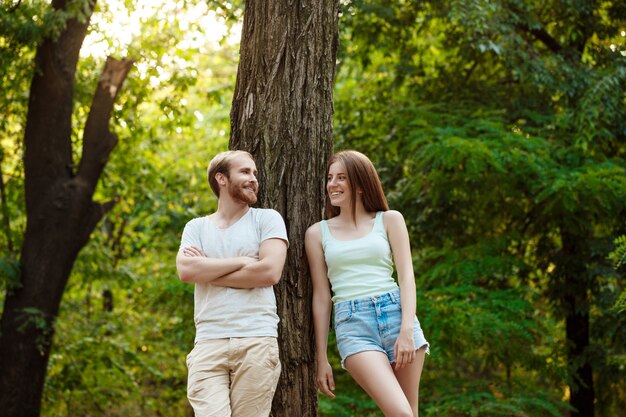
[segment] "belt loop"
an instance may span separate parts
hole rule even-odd
[[[392,301],[395,304],[399,304],[399,302],[398,298],[395,293],[395,291],[389,293]]]
[[[353,299],[354,300],[350,300],[351,309],[352,313],[356,312],[355,300]]]

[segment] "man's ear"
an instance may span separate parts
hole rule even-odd
[[[219,172],[215,174],[215,178],[217,181],[219,185],[226,185],[226,177],[224,174],[224,173]]]

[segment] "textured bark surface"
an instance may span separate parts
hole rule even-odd
[[[25,190],[27,223],[20,259],[20,279],[16,286],[8,290],[0,326],[0,408],[4,417],[34,417],[40,415],[41,399],[54,329],[54,321],[57,316],[62,296],[74,262],[80,250],[87,242],[91,233],[104,214],[112,207],[113,202],[102,204],[91,201],[97,182],[117,139],[107,128],[115,98],[132,65],[131,61],[108,59],[98,85],[84,130],[82,157],[78,171],[73,167],[71,143],[71,118],[73,106],[74,77],[80,49],[87,31],[89,19],[77,20],[72,18],[56,40],[47,39],[39,46],[36,56],[36,70],[31,85],[24,143]],[[52,6],[58,9],[66,8],[65,0],[54,1]]]
[[[325,166],[332,149],[333,111],[333,93],[338,27],[338,0],[302,1],[259,1],[249,0],[246,5],[236,86],[231,114],[231,135],[230,148],[247,150],[254,155],[259,171],[260,192],[258,206],[276,208],[285,218],[290,245],[282,280],[275,288],[280,318],[279,339],[283,369],[272,410],[272,416],[315,416],[317,412],[314,345],[311,306],[312,289],[304,248],[304,234],[309,225],[320,220],[323,212]]]

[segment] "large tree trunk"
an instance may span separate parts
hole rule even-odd
[[[323,210],[325,166],[332,149],[334,76],[338,33],[338,0],[264,1],[249,0],[246,5],[241,45],[240,61],[231,115],[231,149],[247,150],[254,154],[259,171],[259,206],[276,208],[285,218],[290,242],[288,256],[281,283],[276,287],[278,310],[281,320],[279,335],[283,370],[273,405],[272,416],[315,416],[317,412],[315,365],[311,304],[312,289],[303,245],[306,228],[321,218]]]
[[[54,330],[54,321],[57,316],[62,296],[74,262],[80,250],[87,242],[90,234],[103,215],[112,207],[113,203],[100,204],[92,201],[94,190],[111,151],[117,143],[117,138],[107,128],[116,95],[133,62],[108,59],[98,85],[84,130],[82,156],[78,170],[73,167],[71,143],[71,118],[73,106],[74,77],[80,49],[90,20],[88,15],[86,19],[70,19],[58,39],[47,39],[39,46],[36,56],[36,69],[31,86],[24,142],[25,191],[27,223],[20,259],[20,281],[15,287],[8,289],[0,326],[0,408],[4,417],[35,417],[40,415],[42,393]],[[53,7],[60,10],[66,8],[66,1],[54,0]],[[95,4],[93,0],[90,12]]]
[[[585,260],[590,259],[590,254],[586,243],[591,239],[592,233],[578,235],[567,232],[564,226],[561,233],[562,245],[562,252],[559,259],[562,283],[562,289],[561,306],[565,315],[567,354],[568,364],[572,373],[570,387],[570,405],[577,410],[571,412],[571,417],[594,417],[594,407],[595,396],[592,366],[589,359],[590,333],[589,299],[588,294],[590,290],[590,279]]]

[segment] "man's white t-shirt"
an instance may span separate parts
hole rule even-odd
[[[196,330],[196,342],[202,340],[235,337],[257,337],[266,336],[277,337],[277,327],[279,320],[276,310],[276,301],[272,286],[248,289],[240,289],[196,283],[194,295],[194,315]],[[250,208],[237,222],[225,229],[220,229],[207,217],[195,218],[186,224],[181,241],[181,248],[192,246],[199,248],[210,258],[221,258],[245,256],[258,258],[260,245],[265,239],[278,238],[288,242],[285,224],[280,214],[272,209],[264,209]]]

